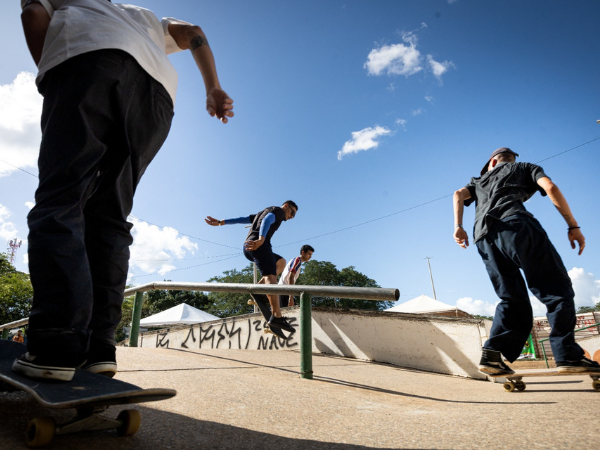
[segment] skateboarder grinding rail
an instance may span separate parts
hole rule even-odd
[[[310,260],[314,252],[314,248],[309,245],[302,245],[299,256],[293,259],[285,265],[285,268],[281,276],[278,284],[294,285],[300,275],[302,263],[307,262]],[[294,306],[294,295],[280,295],[280,307]]]
[[[525,282],[520,272],[522,270],[530,290],[547,308],[547,316],[551,327],[550,342],[558,370],[563,373],[600,371],[600,364],[584,357],[584,350],[575,342],[574,331],[576,320],[573,289],[570,279],[561,259],[541,225],[522,204],[538,191],[544,196],[548,196],[568,225],[568,238],[574,250],[579,243],[579,255],[584,251],[585,240],[564,196],[559,189],[544,172],[542,168],[534,164],[514,161],[519,154],[504,146],[493,152],[478,178],[472,178],[470,183],[454,193],[455,240],[460,247],[467,248],[469,244],[467,234],[463,227],[463,207],[476,202],[474,233],[475,244],[483,260],[495,290],[501,301],[497,306],[489,338],[483,346],[479,370],[484,373],[498,375],[515,373],[502,361],[501,354],[511,363],[517,359],[528,337],[533,325],[533,314]]]
[[[197,26],[170,18],[159,21],[151,11],[131,5],[118,5],[106,0],[22,0],[22,22],[30,52],[39,69],[36,83],[44,99],[42,115],[42,138],[39,160],[39,186],[35,194],[36,205],[29,214],[29,265],[34,294],[29,324],[27,353],[15,360],[13,370],[28,376],[70,381],[81,363],[87,370],[113,376],[117,369],[115,354],[115,329],[121,318],[121,308],[128,269],[131,224],[126,220],[132,208],[134,192],[145,170],[162,145],[170,130],[178,75],[166,55],[185,49],[190,50],[204,80],[207,112],[225,123],[233,116],[233,102],[220,87],[212,52],[202,30]]]
[[[230,224],[251,224],[250,230],[244,243],[243,251],[246,258],[256,264],[261,273],[262,277],[259,283],[270,284],[277,284],[277,277],[283,270],[286,263],[285,259],[272,252],[271,238],[282,222],[294,218],[298,209],[297,205],[289,199],[280,207],[271,206],[254,215],[232,219],[219,220],[209,216],[205,219],[206,223],[212,226],[218,226]],[[281,314],[278,295],[268,295],[272,313],[269,325],[273,324],[286,331],[293,332],[293,328]]]

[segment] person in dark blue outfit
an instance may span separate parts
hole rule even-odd
[[[532,329],[533,315],[527,288],[546,306],[548,319],[551,326],[550,342],[559,372],[600,371],[600,364],[584,357],[584,350],[575,342],[574,333],[576,318],[573,289],[569,276],[559,255],[539,222],[525,208],[523,203],[539,191],[544,196],[548,196],[568,224],[568,238],[574,250],[578,242],[580,255],[585,247],[585,240],[565,198],[559,189],[544,172],[542,168],[534,164],[515,161],[518,154],[506,147],[502,147],[493,152],[480,175],[454,194],[455,241],[463,248],[469,247],[468,236],[462,225],[464,207],[476,202],[474,241],[485,265],[500,302],[497,306],[489,339],[484,343],[479,369],[483,373],[501,375],[515,372],[503,362],[502,355],[511,363],[517,359]],[[527,285],[521,274],[521,270],[525,276]]]
[[[277,284],[277,276],[281,274],[286,264],[285,259],[272,251],[271,238],[283,221],[293,219],[297,213],[298,207],[295,202],[288,200],[281,207],[271,206],[255,214],[232,219],[221,220],[208,216],[205,220],[208,225],[217,226],[232,224],[251,224],[249,232],[244,243],[243,251],[245,256],[249,261],[254,262],[261,273],[262,277],[259,283],[270,284]],[[293,328],[281,313],[278,295],[268,295],[270,306],[273,314],[268,324],[274,324],[287,331],[294,332]]]

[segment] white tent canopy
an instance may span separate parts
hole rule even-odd
[[[210,314],[186,304],[187,303],[181,303],[181,304],[151,316],[145,318],[140,321],[140,325],[147,327],[164,325],[185,324],[193,324],[215,320],[219,320],[219,317]]]
[[[454,306],[443,303],[425,295],[421,295],[413,299],[385,310],[385,311],[390,312],[432,314],[436,314],[461,311],[459,313],[465,313]]]

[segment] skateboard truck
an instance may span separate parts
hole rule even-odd
[[[526,389],[526,385],[522,380],[523,377],[528,376],[545,376],[552,375],[557,376],[564,375],[562,376],[577,375],[589,375],[592,380],[592,388],[596,391],[600,392],[600,373],[580,372],[562,373],[555,371],[549,371],[545,373],[541,372],[537,373],[527,372],[516,373],[512,375],[493,376],[492,378],[503,377],[507,380],[503,383],[503,387],[506,392],[512,392],[516,390],[523,391]]]
[[[85,431],[98,431],[115,429],[118,436],[131,436],[137,432],[141,423],[141,417],[139,411],[134,409],[126,410],[121,411],[115,420],[101,414],[109,407],[107,405],[87,408],[77,408],[77,417],[71,421],[61,425],[57,425],[53,417],[43,417],[32,419],[27,425],[25,441],[28,447],[35,448],[49,445],[55,435],[60,435]]]

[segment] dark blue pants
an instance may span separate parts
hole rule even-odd
[[[85,354],[89,345],[114,344],[115,329],[121,318],[121,309],[128,268],[131,224],[126,220],[132,208],[134,192],[145,170],[162,145],[168,134],[173,114],[172,100],[164,87],[147,74],[129,54],[117,50],[101,50],[80,55],[70,59],[47,72],[38,87],[44,98],[42,117],[42,139],[39,158],[39,186],[35,194],[36,204],[29,214],[29,266],[34,293],[33,306],[30,314],[28,350],[35,354],[59,352],[77,355]]]
[[[270,242],[261,245],[257,250],[251,251],[246,250],[244,245],[243,252],[244,256],[250,261],[255,263],[262,276],[277,275],[276,265],[278,260],[283,259],[280,255],[273,253]]]
[[[495,290],[501,301],[497,306],[490,335],[483,347],[499,351],[511,362],[518,358],[533,326],[533,315],[527,288],[547,307],[547,316],[551,327],[550,344],[556,361],[569,361],[580,360],[583,356],[584,352],[574,339],[574,330],[576,319],[573,291],[571,281],[560,257],[539,222],[530,216],[522,215],[514,215],[494,223],[491,231],[481,240],[476,245],[485,265]],[[526,285],[520,270],[522,270],[527,281]]]

